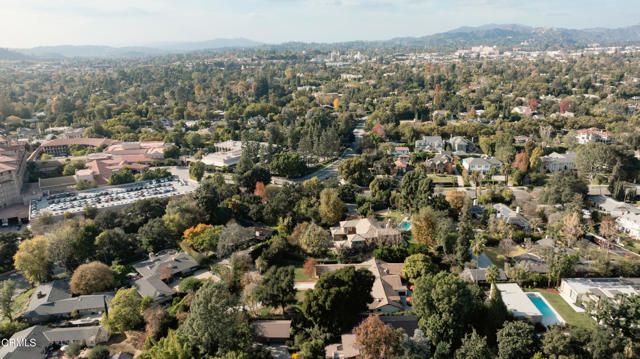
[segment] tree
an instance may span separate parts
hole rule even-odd
[[[122,184],[131,183],[135,181],[135,179],[134,175],[130,169],[125,167],[118,171],[112,173],[110,178],[109,179],[108,184],[111,185],[118,185]]]
[[[106,291],[114,287],[114,277],[110,268],[103,263],[96,261],[90,263],[81,265],[74,271],[70,283],[71,290],[74,294],[83,295]]]
[[[166,159],[170,158],[174,159],[177,159],[180,155],[180,151],[179,147],[174,144],[173,144],[164,148],[163,152],[165,160]]]
[[[389,358],[400,351],[400,335],[390,326],[385,324],[376,316],[370,315],[356,327],[353,331],[355,335],[355,343],[359,349],[360,355],[363,359],[368,359]]]
[[[537,349],[537,338],[533,326],[527,322],[523,321],[513,321],[505,323],[504,327],[497,332],[498,350],[498,355],[500,359],[512,359],[531,358]]]
[[[640,295],[634,294],[631,295],[619,294],[612,298],[603,298],[597,302],[589,302],[587,308],[597,322],[611,329],[618,335],[622,336],[630,341],[640,337],[640,316],[637,314],[640,313]]]
[[[186,319],[179,328],[179,333],[192,348],[196,357],[217,356],[223,355],[230,351],[247,349],[251,346],[253,333],[246,314],[238,304],[234,296],[220,283],[206,282],[196,293]]]
[[[495,284],[499,278],[499,269],[494,265],[492,265],[486,268],[485,276],[486,280],[489,284]]]
[[[564,229],[564,234],[566,239],[566,243],[567,247],[571,247],[584,233],[584,231],[581,226],[580,217],[576,211],[571,214],[567,214],[563,219]]]
[[[126,331],[140,328],[144,323],[144,319],[142,314],[143,304],[143,299],[134,287],[129,288],[123,288],[119,289],[109,305],[109,309],[108,313],[103,314],[102,323],[110,333],[123,333]]]
[[[465,263],[471,259],[469,252],[471,240],[472,242],[475,235],[472,224],[471,201],[469,200],[465,200],[459,219],[458,233],[455,250],[456,258],[459,263]]]
[[[437,243],[437,229],[438,225],[435,211],[430,207],[425,207],[412,217],[411,231],[413,239],[417,243],[426,245],[434,248]]]
[[[224,223],[220,220],[224,217],[220,211],[219,207],[221,199],[221,195],[219,189],[219,185],[214,178],[208,178],[203,181],[193,195],[193,199],[207,222],[212,223]]]
[[[609,248],[610,242],[617,233],[617,224],[615,218],[611,216],[605,216],[601,218],[599,229],[599,233],[606,239],[606,243],[601,244],[607,246],[607,254]]]
[[[402,277],[409,281],[409,282],[413,283],[419,278],[423,276],[434,272],[434,266],[429,257],[423,254],[414,254],[406,258],[402,270]]]
[[[173,234],[174,238],[181,236],[186,229],[195,225],[201,222],[203,218],[203,209],[199,207],[196,199],[192,200],[187,197],[177,198],[169,201],[166,208],[166,212],[162,218],[164,222],[165,227]]]
[[[105,263],[111,263],[115,261],[124,262],[133,256],[133,253],[136,249],[136,245],[129,235],[128,235],[120,228],[106,230],[99,234],[95,239],[95,257]]]
[[[177,330],[173,330],[169,329],[167,336],[161,338],[156,342],[152,337],[147,345],[145,345],[145,348],[138,358],[143,359],[188,359],[192,358],[192,354],[191,349],[184,339],[179,335]]]
[[[107,347],[102,345],[98,345],[91,349],[91,350],[88,356],[88,359],[107,359],[110,357],[110,353],[108,348]]]
[[[88,205],[84,207],[83,208],[83,216],[88,219],[94,219],[96,216],[98,212],[98,208],[94,206]]]
[[[470,246],[472,254],[475,256],[476,260],[476,271],[478,270],[479,264],[479,257],[484,251],[486,244],[486,240],[485,236],[477,235],[471,243]]]
[[[202,161],[198,161],[190,164],[189,169],[189,177],[199,182],[201,180],[205,173],[205,165]]]
[[[434,343],[444,342],[456,345],[468,331],[470,324],[470,318],[476,309],[477,305],[473,294],[467,283],[452,274],[443,272],[437,274],[423,276],[416,281],[413,297],[413,303],[414,309],[420,318],[419,323],[420,327]]]
[[[344,203],[339,199],[338,191],[334,188],[324,188],[320,194],[320,207],[319,209],[320,215],[324,223],[328,225],[334,225],[340,221],[343,217],[345,212],[345,207]]]
[[[527,173],[529,165],[529,158],[526,152],[521,152],[516,155],[513,164],[514,168],[515,167],[523,173]]]
[[[461,346],[455,351],[454,359],[492,359],[492,354],[488,347],[486,338],[479,335],[474,329],[471,333],[465,335],[461,342]]]
[[[588,184],[573,171],[557,171],[552,174],[548,180],[546,185],[539,198],[541,203],[552,204],[565,204],[573,202],[577,197],[583,200],[586,193],[588,193]]]
[[[612,148],[606,144],[599,142],[591,142],[578,147],[576,151],[575,164],[575,168],[591,182],[599,173],[610,173],[618,160],[618,156],[614,152]]]
[[[13,301],[14,303],[13,297],[15,293],[15,283],[9,279],[2,282],[2,286],[0,289],[0,310],[4,318],[7,318],[11,323],[13,320],[12,309]]]
[[[541,158],[544,154],[544,153],[543,149],[539,147],[535,147],[532,151],[530,156],[529,163],[529,168],[534,171],[535,171],[539,170],[542,164],[542,162]]]
[[[280,306],[284,314],[286,305],[296,303],[296,290],[294,287],[294,269],[292,266],[284,267],[280,267],[272,266],[263,276],[260,284],[255,291],[256,299],[265,305],[274,306]]]
[[[160,218],[154,218],[141,227],[140,228],[137,235],[143,249],[150,253],[154,253],[162,249],[169,247],[176,236],[165,226],[165,222]]]
[[[305,261],[303,265],[303,272],[307,278],[308,279],[312,279],[315,277],[316,273],[316,269],[317,261],[316,259],[312,257],[308,257]]]
[[[238,248],[244,245],[255,238],[255,233],[250,228],[246,228],[236,223],[233,223],[223,228],[220,234],[220,238],[217,245],[216,250],[218,257],[224,257],[229,255],[235,251]]]
[[[64,352],[64,354],[71,357],[71,358],[75,358],[79,356],[83,348],[83,345],[79,343],[70,343]]]
[[[414,334],[411,338],[406,334],[404,334],[401,342],[401,346],[404,352],[402,358],[409,359],[416,359],[429,358],[431,354],[431,344],[429,338],[425,336],[424,332],[418,328],[414,330]]]
[[[75,175],[76,171],[76,170],[83,169],[86,167],[84,161],[80,160],[74,160],[76,161],[71,161],[64,165],[64,167],[62,173],[63,176],[71,176]]]
[[[310,223],[307,227],[305,231],[300,238],[300,244],[301,248],[311,255],[316,256],[320,256],[325,254],[327,250],[331,245],[332,241],[330,233],[326,230],[319,226],[314,223]]]
[[[494,136],[495,142],[495,155],[498,159],[504,163],[510,163],[514,156],[516,152],[516,150],[513,144],[514,140],[513,135],[504,133],[502,134],[498,134]]]
[[[364,186],[368,186],[370,179],[370,173],[369,168],[366,161],[361,157],[354,157],[343,160],[338,167],[338,172],[339,176],[347,182],[355,185]]]
[[[466,197],[466,192],[462,191],[454,190],[452,190],[447,192],[446,197],[447,202],[449,202],[450,206],[455,209],[457,210],[461,210],[464,205]]]
[[[41,236],[37,236],[31,239],[23,240],[19,245],[18,250],[14,256],[14,264],[15,268],[23,272],[27,280],[33,284],[36,283],[44,283],[49,279],[52,273],[53,265],[48,256],[48,243],[46,238]]]
[[[279,152],[273,156],[270,166],[271,171],[279,175],[284,176],[288,178],[293,177],[298,177],[302,175],[306,169],[306,165],[300,157],[298,153],[292,152]]]
[[[375,279],[373,274],[365,268],[356,269],[352,266],[348,266],[329,273],[323,274],[317,282],[313,290],[306,291],[302,306],[302,312],[307,319],[322,332],[336,335],[351,327],[359,315],[368,309],[368,304],[372,302],[371,290]]]

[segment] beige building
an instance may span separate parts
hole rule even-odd
[[[25,149],[24,145],[4,138],[0,138],[0,207],[4,207],[16,204],[23,204],[23,199],[21,193],[26,168]]]
[[[339,226],[330,228],[331,234],[334,240],[338,242],[346,241],[350,243],[355,243],[372,245],[396,245],[402,243],[402,237],[400,231],[392,226],[389,222],[382,223],[370,218],[365,218],[361,219],[354,219],[340,222]]]

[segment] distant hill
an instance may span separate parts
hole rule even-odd
[[[494,23],[476,27],[463,27],[441,33],[420,37],[412,37],[396,38],[383,42],[392,45],[439,47],[454,47],[478,45],[516,46],[526,41],[529,45],[542,47],[553,46],[562,47],[581,46],[596,42],[603,44],[611,44],[636,43],[640,42],[640,25],[611,29],[603,28],[579,29],[570,29],[550,27],[532,27],[515,24],[498,25]]]
[[[240,38],[236,39],[217,39],[199,42],[173,42],[159,43],[148,46],[114,47],[108,46],[86,45],[81,46],[73,45],[45,46],[36,47],[25,49],[13,49],[11,52],[28,56],[47,59],[74,58],[74,57],[89,58],[139,57],[198,51],[226,48],[241,48],[258,46],[263,44],[247,39]]]
[[[29,58],[26,56],[18,52],[13,51],[6,49],[0,48],[0,60],[23,60]]]
[[[189,52],[225,48],[241,48],[254,47],[264,45],[263,43],[257,42],[249,39],[241,38],[229,39],[222,38],[207,41],[189,42],[166,42],[151,44],[150,47],[172,52]]]

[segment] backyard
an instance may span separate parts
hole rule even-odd
[[[580,313],[575,311],[557,292],[556,290],[546,289],[534,289],[535,292],[539,292],[556,311],[569,325],[584,328],[593,328],[596,323],[588,314],[584,312]]]

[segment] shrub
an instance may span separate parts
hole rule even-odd
[[[90,263],[79,266],[73,273],[70,283],[71,289],[73,293],[82,295],[89,294],[112,289],[114,285],[114,276],[110,268],[101,262],[95,261]]]

